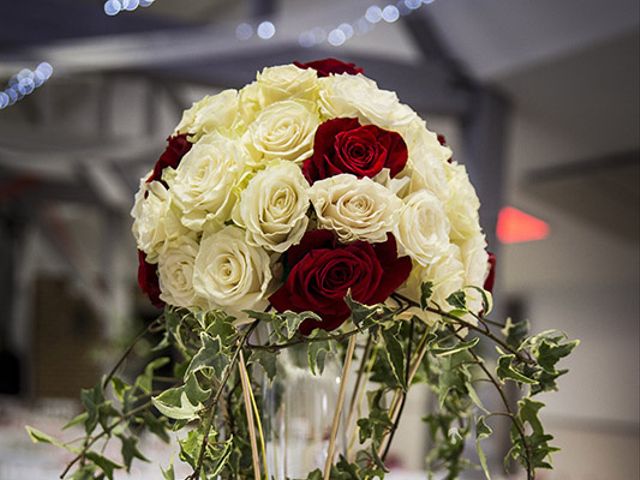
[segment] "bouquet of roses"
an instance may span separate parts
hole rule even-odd
[[[453,479],[465,465],[464,436],[475,432],[481,466],[490,475],[479,441],[491,432],[486,420],[494,416],[483,408],[473,383],[483,375],[500,390],[507,380],[529,388],[515,410],[505,399],[503,413],[512,420],[512,458],[519,461],[532,479],[536,468],[548,467],[547,455],[554,450],[536,415],[541,405],[529,395],[555,388],[556,363],[576,345],[554,331],[527,338],[523,324],[505,324],[501,335],[490,330],[497,324],[485,317],[490,312],[495,260],[488,252],[478,216],[479,202],[464,166],[456,162],[443,138],[428,130],[424,121],[392,92],[380,89],[358,66],[333,60],[265,68],[250,85],[203,98],[186,111],[153,170],[141,179],[132,213],[139,258],[139,283],[154,305],[165,308],[161,317],[144,331],[161,331],[165,337],[155,350],[172,348],[182,355],[174,370],[175,385],[156,388],[155,373],[168,359],[154,359],[134,382],[127,382],[113,371],[98,386],[82,393],[86,412],[75,421],[84,423],[87,437],[75,451],[76,478],[111,478],[114,468],[129,467],[134,457],[145,458],[136,448],[137,425],[166,438],[166,429],[189,431],[180,442],[180,458],[193,467],[192,479],[268,477],[259,407],[260,385],[251,378],[254,365],[260,365],[271,379],[278,374],[274,361],[279,352],[293,345],[305,345],[311,371],[321,372],[324,353],[336,350],[343,359],[343,378],[324,470],[309,472],[309,478],[383,478],[386,458],[410,385],[417,382],[429,383],[439,399],[439,409],[425,419],[434,440],[428,468],[445,468]],[[344,426],[358,432],[361,450],[335,453],[335,437],[343,409],[347,375],[356,356],[360,362],[353,400],[368,388],[367,416]],[[93,444],[116,436],[122,440],[124,466],[97,453]],[[500,352],[495,373],[475,350],[481,338],[497,343]],[[252,340],[260,323],[267,327],[268,340],[258,345]],[[363,354],[354,354],[360,341]],[[30,430],[35,439],[44,434]],[[164,478],[174,478],[170,468]]]
[[[303,334],[315,328],[334,330],[350,316],[345,297],[350,289],[353,300],[370,305],[383,302],[402,286],[407,295],[417,300],[420,284],[429,280],[433,285],[433,300],[443,304],[447,296],[467,285],[483,286],[489,274],[490,266],[478,215],[479,202],[463,165],[451,161],[451,152],[409,107],[400,103],[394,93],[382,90],[352,65],[323,62],[307,65],[287,65],[263,69],[256,81],[239,91],[230,90],[205,98],[186,111],[166,151],[153,170],[142,180],[133,211],[133,230],[140,252],[141,285],[155,303],[195,310],[225,309],[242,317],[241,309],[263,309],[270,303],[278,311],[313,311],[322,318],[303,323]],[[476,313],[481,309],[481,294],[474,294],[470,300]]]

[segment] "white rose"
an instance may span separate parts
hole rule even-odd
[[[480,206],[480,202],[467,174],[465,167],[461,164],[444,164],[448,178],[449,196],[445,204],[445,209],[451,225],[451,231],[450,236],[453,241],[462,242],[480,233],[479,215],[478,211]]]
[[[158,276],[161,293],[160,298],[170,305],[187,308],[199,308],[206,309],[207,305],[206,301],[197,295],[193,286],[193,277],[195,260],[199,247],[195,239],[185,238],[180,242],[175,244],[159,255],[158,266]]]
[[[149,173],[140,180],[140,187],[135,196],[135,202],[130,214],[134,219],[132,227],[132,232],[136,240],[137,248],[145,253],[147,262],[156,264],[159,253],[166,249],[172,242],[176,241],[189,234],[189,230],[180,223],[180,211],[172,200],[170,194],[162,183],[158,181],[146,183]]]
[[[277,252],[284,252],[291,246],[299,243],[306,230],[309,220],[306,214],[309,208],[309,184],[296,164],[282,161],[269,166],[255,175],[241,194],[233,214],[234,221],[239,225],[245,228],[247,241],[250,245],[261,246],[269,250]]]
[[[484,234],[479,232],[460,246],[462,258],[465,269],[465,286],[473,286],[482,288],[489,271],[489,257],[486,249],[487,245]],[[474,289],[466,289],[467,305],[470,311],[477,313],[482,309],[482,297],[481,293]]]
[[[371,123],[383,128],[394,130],[418,118],[416,113],[408,106],[400,103],[395,92],[379,89],[374,81],[362,75],[355,75],[341,74],[322,78],[318,80],[320,86],[319,95],[319,100],[321,112],[326,118],[349,117],[357,117],[364,123]]]
[[[266,106],[279,101],[294,98],[306,100],[314,100],[317,93],[318,86],[317,82],[318,78],[315,69],[301,69],[293,64],[264,68],[262,72],[257,74],[257,83],[260,89],[262,106]]]
[[[318,217],[318,223],[320,227],[334,230],[342,242],[349,242],[357,240],[364,240],[370,242],[384,242],[387,238],[387,232],[392,231],[397,222],[398,214],[403,202],[391,191],[367,177],[359,179],[351,174],[340,174],[314,183],[309,192],[310,198]]]
[[[411,181],[409,189],[411,192],[426,189],[433,193],[442,201],[446,201],[449,196],[449,187],[446,174],[445,165],[447,161],[451,156],[451,150],[447,147],[440,145],[435,134],[427,129],[423,120],[412,122],[407,128],[399,129],[407,145],[409,154],[407,166],[400,176],[403,177],[408,176]]]
[[[212,307],[228,307],[232,310],[239,311],[246,309],[260,309],[265,307],[267,302],[266,296],[272,276],[270,265],[270,258],[264,249],[246,244],[244,231],[237,226],[228,226],[215,233],[205,235],[202,239],[195,263],[193,284],[197,294],[209,301]]]
[[[276,159],[290,160],[296,162],[300,162],[312,155],[314,136],[320,120],[314,103],[301,100],[284,100],[271,105],[259,113],[254,122],[250,125],[246,140],[248,148],[254,152],[254,160],[258,165],[262,161]]]
[[[395,178],[391,178],[389,168],[383,168],[373,179],[375,182],[380,184],[391,191],[395,194],[400,198],[404,198],[408,190],[408,187],[411,181],[409,177],[405,177],[401,178],[397,177]]]
[[[227,131],[232,128],[236,120],[238,109],[238,91],[229,88],[214,96],[206,96],[199,101],[194,103],[192,107],[184,112],[181,120],[176,129],[176,133],[187,133],[193,136],[193,141],[197,141],[202,136],[215,131]]]
[[[207,224],[216,228],[220,226],[228,219],[237,196],[234,189],[244,170],[248,154],[239,141],[229,139],[217,133],[213,133],[201,138],[184,157],[176,170],[175,175],[170,186],[170,191],[183,212],[182,223],[193,231],[202,231]]]
[[[459,249],[456,245],[450,244],[445,254],[438,260],[427,267],[419,265],[415,265],[406,284],[401,291],[413,300],[418,301],[420,297],[421,283],[432,282],[432,294],[429,302],[437,304],[442,309],[447,310],[451,308],[446,299],[453,293],[461,289],[464,285],[465,272]],[[430,323],[436,322],[440,320],[439,315],[428,312],[424,312],[419,315]]]
[[[426,267],[439,259],[449,249],[449,235],[450,225],[441,202],[435,195],[426,190],[421,190],[410,195],[404,199],[404,204],[401,208],[397,225],[394,231],[396,238],[407,254],[421,265]]]
[[[240,117],[244,124],[246,126],[252,123],[261,109],[261,100],[260,89],[257,83],[255,81],[242,88],[239,92],[239,98],[238,109]]]

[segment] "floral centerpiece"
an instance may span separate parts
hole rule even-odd
[[[139,285],[162,313],[136,340],[153,331],[164,335],[143,372],[130,382],[117,374],[123,359],[95,388],[81,392],[86,411],[70,423],[84,425],[87,434],[81,443],[63,444],[32,428],[32,439],[60,444],[77,455],[61,476],[73,471],[73,478],[113,478],[115,469],[129,469],[134,458],[145,460],[136,443],[142,429],[166,439],[169,430],[183,433],[179,441],[180,460],[192,466],[191,479],[240,478],[272,478],[265,457],[266,441],[259,407],[263,384],[256,380],[260,369],[271,381],[280,374],[275,363],[280,352],[294,346],[305,349],[309,370],[321,376],[326,353],[333,352],[341,358],[342,374],[323,466],[308,473],[308,479],[349,479],[384,478],[385,462],[410,387],[416,383],[428,383],[438,400],[438,408],[424,419],[432,440],[427,469],[444,469],[452,479],[469,463],[464,455],[465,436],[475,435],[480,465],[489,478],[489,468],[480,441],[491,434],[491,422],[500,415],[512,421],[510,458],[520,463],[532,479],[537,468],[549,468],[548,455],[555,450],[537,417],[542,404],[531,396],[556,388],[556,363],[577,345],[555,331],[528,337],[524,324],[489,320],[495,260],[488,252],[478,216],[479,202],[464,166],[452,159],[452,151],[409,106],[400,103],[394,92],[382,90],[356,66],[333,59],[265,68],[250,85],[203,98],[186,111],[154,168],[141,179],[132,213],[139,260]],[[481,379],[496,387],[504,409],[495,413],[485,409],[476,388]],[[122,460],[110,459],[100,453],[97,445],[116,437],[122,443]],[[337,451],[335,438],[339,427],[356,434],[358,446]],[[522,398],[512,407],[502,390],[506,381],[524,388]],[[169,352],[179,352],[169,386],[156,372],[170,361]],[[478,352],[487,341],[497,345],[498,356],[495,368]],[[173,466],[163,470],[164,479],[174,479]],[[347,403],[348,383],[354,384]]]

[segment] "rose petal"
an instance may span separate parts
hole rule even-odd
[[[152,174],[148,178],[145,182],[149,183],[155,180],[161,180],[163,170],[168,167],[177,168],[181,160],[191,148],[192,144],[187,139],[187,134],[181,134],[167,138],[168,146],[155,164]]]
[[[292,268],[308,253],[313,249],[326,248],[333,248],[335,244],[335,235],[332,231],[319,229],[307,232],[298,245],[292,246],[286,253],[286,257],[285,262],[288,269]]]
[[[146,260],[146,254],[142,251],[138,250],[138,283],[140,288],[149,298],[152,304],[153,305],[158,308],[162,308],[165,306],[165,302],[160,299],[160,293],[161,293],[157,271],[157,265],[153,264],[149,264]]]
[[[297,61],[293,62],[297,67],[305,69],[311,68],[317,71],[319,77],[325,77],[331,74],[350,74],[352,75],[365,73],[363,69],[352,63],[344,62],[334,58],[328,58],[324,59],[306,63],[302,63]]]
[[[483,288],[492,294],[495,282],[496,268],[496,258],[495,254],[491,252],[487,252],[489,256],[488,258],[489,268],[489,272],[485,280]]]

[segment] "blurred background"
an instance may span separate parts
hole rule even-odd
[[[0,480],[55,479],[66,462],[63,454],[30,443],[23,430],[26,422],[52,434],[76,411],[79,388],[92,386],[122,349],[127,337],[157,313],[136,290],[136,250],[130,232],[129,212],[139,177],[153,165],[184,109],[201,96],[248,83],[263,66],[330,57],[356,62],[384,88],[393,90],[425,118],[430,129],[445,135],[457,160],[466,164],[483,203],[481,217],[499,266],[496,294],[499,315],[530,319],[534,331],[557,327],[583,343],[565,364],[572,372],[560,380],[560,392],[548,397],[544,417],[562,451],[554,457],[556,470],[539,475],[542,480],[628,480],[639,478],[639,430],[640,152],[640,16],[638,0],[404,0],[388,3],[354,0],[122,0],[58,0],[18,1],[0,0],[0,349]],[[395,479],[426,478],[420,472],[428,445],[424,425],[419,421],[430,405],[427,393],[413,391],[394,448]],[[497,434],[491,441],[490,458],[497,472],[508,438]],[[130,478],[159,478],[157,466],[137,468]],[[165,464],[170,454],[152,441],[147,449]]]

